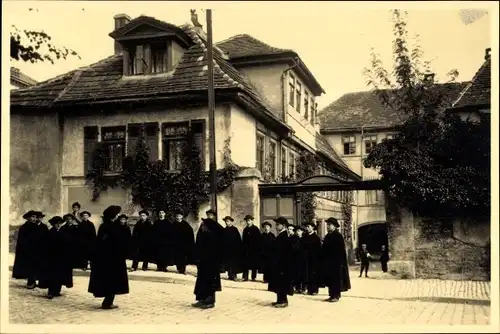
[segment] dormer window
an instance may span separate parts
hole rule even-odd
[[[134,45],[127,48],[128,54],[128,67],[125,74],[132,75],[154,74],[167,72],[169,70],[168,61],[168,45],[166,41],[155,41],[147,43]]]

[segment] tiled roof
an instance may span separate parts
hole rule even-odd
[[[226,40],[216,43],[217,46],[221,49],[232,59],[246,57],[270,55],[280,54],[285,53],[295,53],[291,50],[287,49],[276,48],[269,45],[247,34],[242,34],[233,36]]]
[[[22,84],[23,85],[31,86],[37,83],[37,81],[22,72],[17,68],[11,66],[10,71],[10,79],[14,81]]]
[[[350,129],[363,127],[393,127],[401,122],[400,116],[393,109],[383,106],[375,91],[365,91],[345,94],[337,100],[333,102],[318,113],[322,130]],[[449,99],[451,103],[457,97],[459,93],[468,83],[457,83],[435,84],[435,89],[442,90]]]
[[[452,107],[455,108],[460,108],[472,106],[490,105],[491,95],[491,60],[489,57],[483,64],[477,72],[471,81],[467,86],[461,93],[457,100],[454,103]]]
[[[338,154],[331,146],[323,135],[317,133],[315,138],[316,146],[317,150],[319,151],[330,158],[331,160],[335,162],[339,165],[343,167],[348,168],[347,164],[344,161]]]

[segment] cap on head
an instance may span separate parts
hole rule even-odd
[[[149,212],[145,210],[141,210],[140,212],[139,210],[139,215],[144,214],[147,216],[149,216]]]
[[[128,216],[124,214],[122,214],[118,216],[117,219],[119,220],[124,219],[128,219]]]
[[[83,217],[84,214],[87,214],[90,218],[91,216],[90,212],[86,211],[84,211],[80,213],[80,217]]]
[[[216,216],[216,212],[212,209],[210,209],[206,211],[206,215],[210,215],[209,214]]]
[[[76,217],[72,214],[66,214],[61,218],[64,220],[70,219],[72,220],[76,220]]]
[[[266,221],[263,223],[262,224],[263,227],[268,226],[272,228],[272,224],[270,222]]]
[[[280,216],[278,217],[273,219],[275,223],[280,225],[287,226],[288,224],[288,220],[284,217]]]
[[[337,219],[333,217],[328,218],[325,222],[329,225],[332,225],[338,228],[340,225]]]
[[[254,220],[254,217],[251,215],[246,215],[244,218],[245,221],[250,220]]]
[[[59,223],[61,223],[65,220],[61,217],[59,216],[55,216],[51,218],[50,218],[48,222],[52,225],[55,225]]]
[[[227,216],[223,218],[223,221],[229,221],[234,222],[234,220],[231,216]]]

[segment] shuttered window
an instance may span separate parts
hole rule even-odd
[[[202,170],[203,168],[204,170],[206,157],[205,150],[205,131],[206,125],[205,120],[194,120],[192,121],[191,122],[191,132],[193,136],[194,145],[198,148],[200,154],[200,158],[202,166]]]
[[[92,166],[92,161],[94,153],[98,144],[98,140],[99,128],[96,126],[89,126],[84,128],[84,172],[86,176],[91,170]]]
[[[147,123],[143,124],[137,123],[128,125],[127,155],[128,156],[135,156],[136,152],[136,148],[140,137],[141,131],[144,126],[145,134],[145,138],[146,144],[149,150],[149,161],[155,161],[159,159],[158,149],[159,137],[159,127],[158,123]]]

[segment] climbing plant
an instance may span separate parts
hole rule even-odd
[[[318,166],[318,162],[314,154],[307,151],[303,151],[297,156],[296,175],[296,179],[299,180],[315,175],[317,172]],[[301,202],[301,217],[303,222],[311,221],[315,218],[316,200],[313,192],[304,192],[298,194]]]
[[[348,253],[351,260],[353,258],[353,254],[352,231],[352,213],[353,195],[353,191],[347,191],[342,198],[342,202],[341,206],[342,216],[344,221],[343,226],[343,234],[346,245],[348,249]]]

